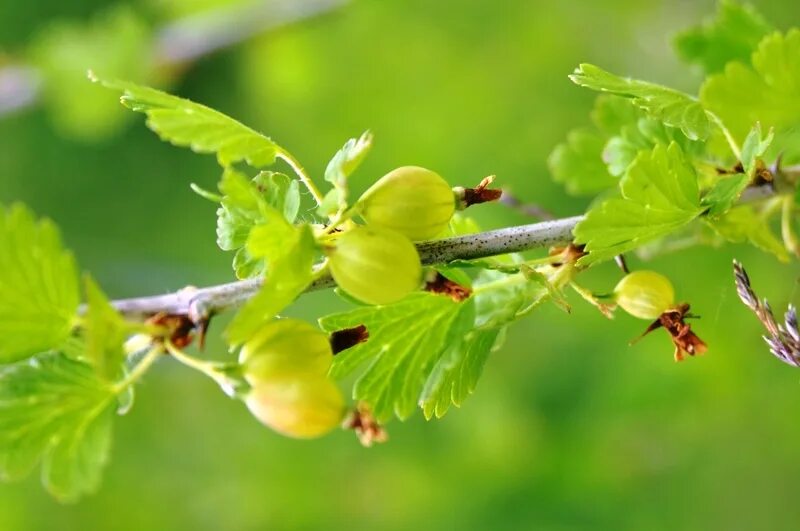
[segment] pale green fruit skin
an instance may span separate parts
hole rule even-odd
[[[398,301],[419,287],[421,281],[422,269],[418,253],[415,247],[408,238],[394,231],[367,226],[361,226],[350,230],[339,237],[333,250],[328,254],[331,273],[338,286],[355,298],[368,304],[383,305]]]
[[[344,399],[340,390],[335,384],[324,376],[307,375],[303,377],[278,379],[261,383],[251,389],[245,400],[248,410],[263,424],[285,436],[307,439],[322,436],[337,427],[341,422],[345,412]]]
[[[644,270],[628,273],[617,285],[614,291],[616,303],[632,316],[642,319],[656,319],[665,311],[674,306],[674,289],[669,279],[656,272]]]
[[[430,239],[440,235],[447,227],[455,211],[455,197],[449,184],[435,172],[421,167],[407,166],[395,169],[380,179],[362,195],[358,202],[360,214],[369,225],[396,231],[415,241]]]
[[[242,348],[239,355],[239,361],[242,366],[245,379],[253,386],[263,381],[309,373],[324,376],[328,371],[332,363],[333,355],[328,335],[309,323],[295,319],[279,319],[266,324]]]

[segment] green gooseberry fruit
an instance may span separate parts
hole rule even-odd
[[[252,388],[246,397],[245,402],[249,410],[260,422],[283,435],[296,438],[314,438],[325,434],[340,424],[345,412],[343,395],[337,386],[329,379],[321,375],[306,374],[301,377],[283,378],[261,382]]]
[[[674,305],[674,289],[669,279],[659,273],[653,271],[641,270],[627,274],[617,285],[614,290],[616,303],[632,316],[643,319],[656,319],[663,313]]]
[[[333,248],[329,252],[329,261],[331,273],[340,288],[355,298],[368,304],[383,305],[398,301],[419,287],[422,273],[420,258],[415,247],[408,238],[394,231],[368,226],[357,226],[339,236]]]
[[[443,178],[433,171],[418,166],[404,166],[390,172],[376,182],[360,197],[357,209],[368,225],[394,230],[414,241],[430,239],[440,235],[448,226],[449,222],[455,211],[455,197],[451,187]]]
[[[262,327],[242,348],[239,355],[239,361],[242,366],[245,379],[252,385],[256,385],[261,381],[307,373],[325,376],[332,363],[333,355],[328,336],[312,324],[296,319],[279,319],[271,321]]]

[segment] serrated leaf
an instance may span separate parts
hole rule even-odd
[[[459,408],[466,398],[473,393],[489,355],[493,351],[498,337],[504,329],[490,329],[488,330],[476,330],[467,334],[463,341],[453,344],[442,356],[429,377],[420,399],[420,405],[426,419],[444,417],[452,404]]]
[[[741,160],[743,166],[746,174],[753,179],[758,160],[766,153],[774,138],[774,130],[770,129],[767,135],[763,136],[760,122],[756,123],[753,127],[742,145]]]
[[[298,182],[283,174],[271,172],[262,172],[251,180],[241,173],[228,169],[224,173],[219,185],[220,190],[223,194],[217,213],[217,243],[220,248],[227,251],[237,251],[232,263],[238,279],[251,278],[264,272],[262,261],[250,255],[244,247],[251,230],[258,224],[267,222],[281,212],[285,221],[291,223],[295,221],[299,212],[300,198]]]
[[[539,282],[528,281],[522,273],[505,273],[500,271],[484,270],[475,278],[474,287],[477,293],[474,297],[476,312],[475,327],[483,329],[489,329],[498,328],[511,323],[525,315],[545,301],[551,296],[547,286]]]
[[[752,56],[752,66],[741,62],[730,62],[723,72],[708,78],[701,88],[701,100],[706,108],[716,114],[737,139],[742,140],[758,121],[765,128],[774,127],[779,130],[795,126],[800,120],[800,30],[792,29],[787,34],[773,33],[763,39]]]
[[[758,213],[752,205],[742,205],[733,208],[718,218],[705,220],[714,230],[718,234],[729,242],[742,243],[747,242],[764,251],[772,254],[782,262],[789,262],[789,254],[781,241],[773,233],[766,218]]]
[[[427,380],[447,347],[454,342],[459,342],[474,324],[474,309],[470,300],[458,303],[445,296],[418,291],[397,303],[380,307],[364,307],[320,319],[321,328],[330,332],[364,324],[370,334],[367,341],[340,353],[335,357],[331,373],[336,379],[346,377],[366,363],[367,367],[355,383],[353,397],[368,403],[379,420],[386,421],[394,414],[401,419],[409,417],[417,406]]]
[[[589,129],[584,128],[571,131],[567,137],[567,141],[557,146],[548,158],[548,165],[553,176],[553,180],[564,185],[568,193],[575,195],[591,195],[615,185],[617,180],[610,175],[602,158],[602,153],[605,142],[605,138]]]
[[[720,179],[708,193],[702,198],[702,205],[708,207],[707,215],[711,217],[717,217],[728,211],[738,200],[742,192],[748,185],[750,181],[750,176],[743,174],[737,174],[732,176]]]
[[[215,153],[220,164],[225,168],[243,160],[257,169],[273,164],[281,148],[269,138],[222,113],[203,105],[158,90],[128,82],[116,80],[101,80],[93,77],[93,81],[99,82],[109,88],[122,92],[121,102],[133,111],[145,113],[148,117],[146,125],[164,140],[181,147],[188,147],[199,153]]]
[[[260,291],[240,309],[225,331],[230,345],[239,345],[249,340],[264,322],[273,318],[299,296],[313,280],[313,273],[312,269],[316,247],[313,235],[309,227],[304,225],[294,227],[283,221],[283,227],[277,217],[270,224],[255,226],[247,243],[247,249],[252,257],[267,260],[267,273]]]
[[[707,74],[721,71],[728,62],[736,60],[745,62],[749,60],[751,54],[756,48],[760,40],[774,28],[751,5],[730,0],[721,0],[718,4],[718,11],[715,19],[702,24],[680,33],[676,38],[675,43],[678,54],[689,63],[699,64]]]
[[[18,204],[6,209],[0,206],[0,363],[7,363],[58,347],[68,338],[77,313],[80,297],[77,270],[72,254],[63,248],[57,227],[46,219],[37,222],[32,213],[23,205]]]
[[[668,126],[679,128],[690,140],[705,140],[711,132],[711,124],[708,116],[698,100],[686,94],[670,88],[648,82],[617,76],[590,64],[581,64],[569,78],[579,85],[595,90],[632,98],[632,103]]]
[[[348,140],[345,144],[334,156],[327,165],[324,176],[325,180],[333,184],[334,188],[328,193],[319,209],[321,215],[331,215],[337,211],[346,209],[348,205],[348,178],[357,168],[369,152],[372,146],[373,136],[370,131],[365,131],[358,139],[354,138]]]
[[[102,470],[107,460],[111,441],[111,421],[115,394],[109,385],[99,378],[91,366],[55,353],[49,353],[0,369],[0,476],[5,480],[16,480],[28,475],[38,462],[42,462],[42,480],[45,486],[54,496],[63,501],[73,501],[81,496],[95,491],[99,483]]]
[[[575,242],[586,244],[585,250],[590,253],[579,260],[579,265],[587,265],[596,261],[608,259],[681,228],[697,217],[702,212],[696,174],[677,144],[673,142],[668,148],[660,144],[650,152],[641,152],[631,165],[620,183],[621,198],[608,199],[592,208],[574,230]]]
[[[636,122],[642,117],[642,112],[632,104],[630,98],[608,94],[601,94],[596,97],[593,109],[590,114],[593,122],[596,126],[598,130],[608,137],[618,134],[623,127]]]
[[[127,325],[121,316],[111,304],[100,288],[90,276],[86,274],[84,281],[87,305],[87,309],[84,319],[85,342],[86,346],[85,357],[95,369],[99,377],[108,381],[117,379],[123,369],[123,363],[125,355],[123,346],[127,335]]]
[[[612,137],[604,147],[602,156],[610,174],[617,177],[623,175],[636,157],[642,151],[650,151],[658,144],[667,146],[674,142],[680,145],[686,155],[700,154],[703,150],[703,142],[690,140],[675,128],[665,126],[662,122],[646,116],[642,116],[633,122],[622,127],[617,135]]]

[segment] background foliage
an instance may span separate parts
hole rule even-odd
[[[798,376],[766,353],[758,323],[736,299],[729,265],[734,255],[745,263],[758,290],[778,308],[797,301],[797,267],[745,247],[729,246],[717,250],[697,249],[657,259],[651,266],[671,276],[679,294],[704,318],[695,326],[711,347],[708,355],[675,365],[667,339],[656,335],[631,348],[626,341],[641,332],[642,322],[620,315],[612,323],[582,304],[569,316],[547,306],[510,331],[507,345],[490,359],[476,395],[442,421],[426,423],[420,416],[390,425],[391,443],[365,451],[346,432],[308,443],[284,439],[258,425],[238,403],[224,399],[212,383],[164,362],[146,381],[128,418],[116,426],[114,457],[100,492],[71,507],[56,504],[33,477],[21,484],[0,484],[0,529],[375,529],[507,528],[576,529],[794,529],[800,516],[795,494],[800,483]],[[377,143],[353,180],[356,193],[395,165],[418,164],[435,169],[455,184],[472,184],[491,172],[519,196],[567,216],[583,210],[586,204],[566,196],[547,174],[546,156],[571,128],[585,124],[595,94],[573,86],[565,77],[580,62],[694,91],[699,75],[677,62],[669,42],[671,35],[715,11],[712,1],[504,2],[412,2],[359,0],[335,13],[263,36],[193,65],[173,90],[254,125],[294,152],[316,176],[345,139],[371,127]],[[230,257],[215,249],[213,205],[195,199],[188,182],[212,188],[219,174],[215,161],[164,145],[142,126],[123,128],[110,139],[64,135],[43,107],[0,120],[0,203],[20,200],[59,223],[66,243],[112,296],[163,292],[190,283],[201,285],[230,279]],[[0,6],[0,50],[20,53],[44,40],[53,19],[89,17],[108,6],[99,1],[63,2],[40,0]],[[130,4],[152,24],[188,11],[190,3],[149,0]],[[754,2],[781,29],[800,24],[800,11],[791,0]],[[292,313],[310,318],[341,306],[329,292],[304,296]],[[524,222],[524,217],[495,204],[474,212],[486,228]],[[586,274],[586,285],[608,290],[620,275],[609,265]],[[115,100],[86,83],[87,95]]]

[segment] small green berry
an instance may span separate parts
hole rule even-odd
[[[310,373],[324,376],[330,367],[333,355],[328,336],[316,327],[304,321],[293,319],[278,319],[265,324],[251,340],[244,344],[239,355],[239,361],[242,366],[245,379],[252,385],[256,385],[261,381]]]
[[[626,275],[617,285],[614,290],[616,303],[632,316],[643,319],[656,319],[663,313],[674,306],[674,289],[668,278],[656,272],[643,270],[644,271],[635,271]]]
[[[245,400],[248,409],[259,421],[277,432],[290,437],[301,438],[314,438],[325,434],[340,424],[345,412],[344,400],[341,391],[332,381],[323,376],[315,375],[307,375],[303,377],[277,379],[260,383],[251,389]]]
[[[415,247],[408,238],[394,231],[367,226],[358,226],[339,236],[334,247],[329,253],[329,260],[331,273],[338,286],[355,298],[369,304],[384,305],[398,301],[419,287],[422,271],[419,256]]]
[[[359,212],[368,225],[397,231],[413,241],[431,239],[441,234],[448,226],[449,222],[455,211],[455,197],[449,184],[435,172],[424,168],[413,166],[406,166],[395,169],[380,179],[362,195],[358,202]]]

